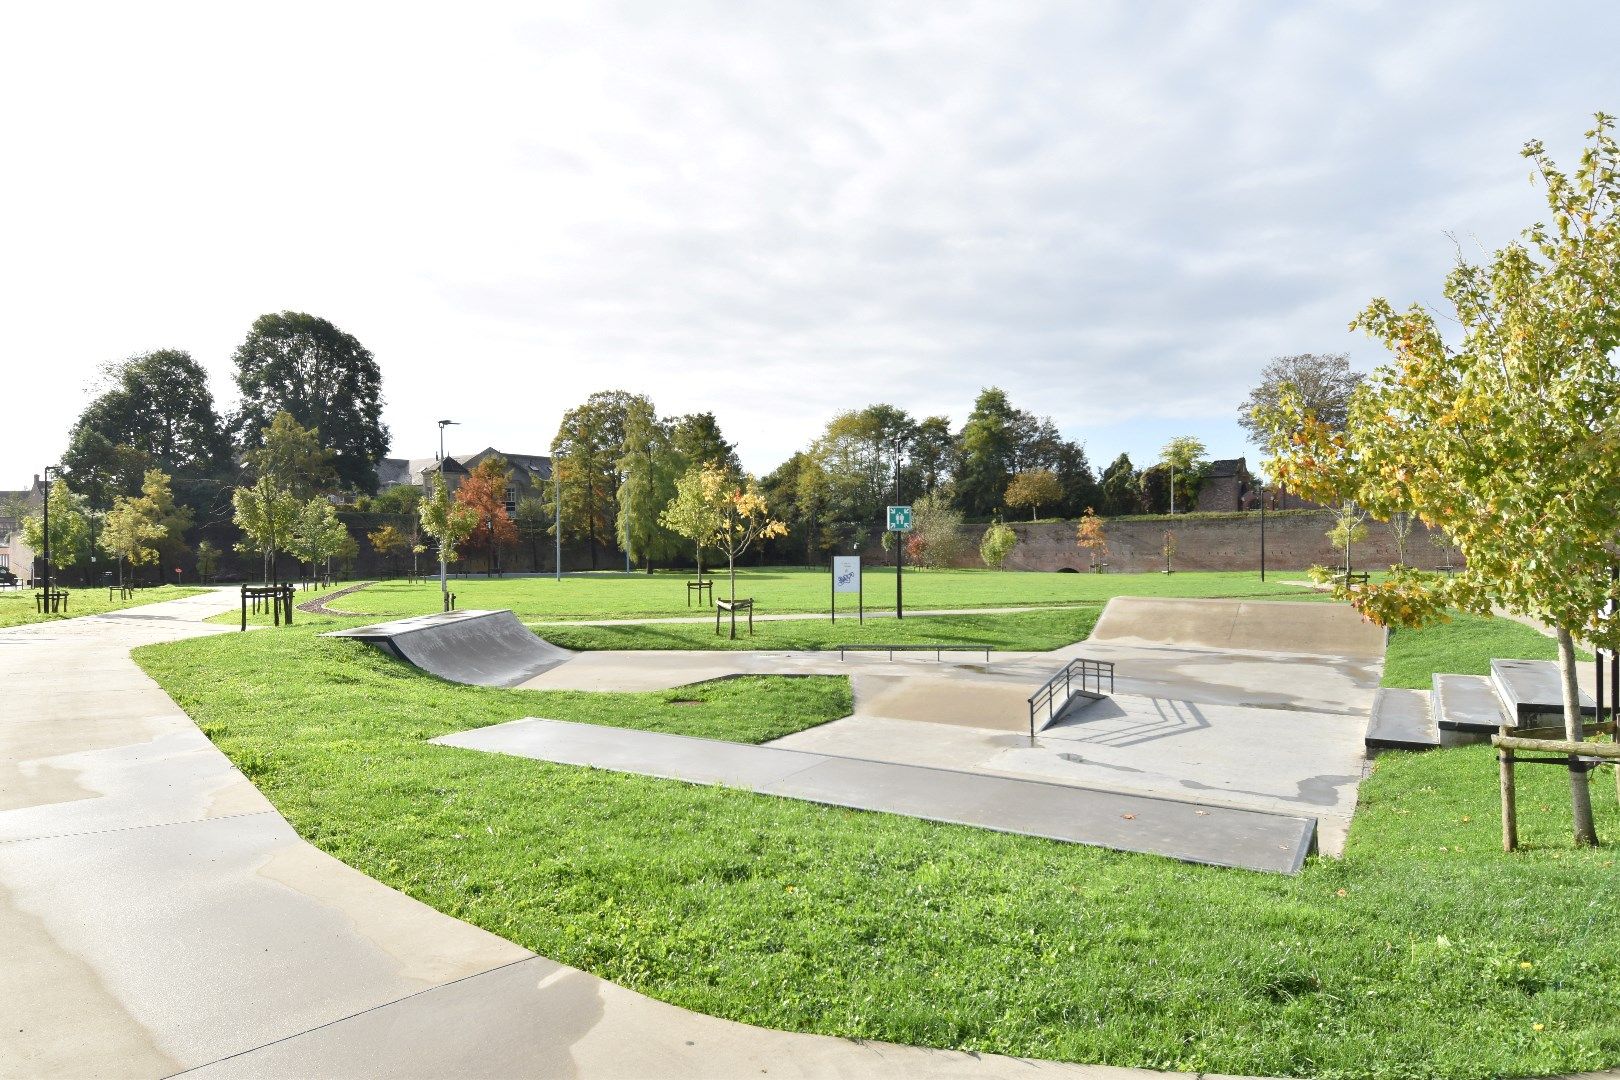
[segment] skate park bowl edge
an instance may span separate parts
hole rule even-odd
[[[570,658],[573,654],[538,637],[523,625],[510,609],[450,611],[328,632],[321,636],[364,641],[398,659],[445,680],[468,685],[508,688],[518,685]]]

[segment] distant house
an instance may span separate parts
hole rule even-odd
[[[24,520],[38,511],[43,501],[45,485],[37,474],[30,488],[19,490],[0,490],[0,568],[8,569],[24,582],[33,576],[35,552],[27,546],[23,536]]]
[[[505,501],[508,513],[515,513],[517,502],[526,497],[540,497],[551,476],[551,460],[548,456],[498,451],[490,446],[476,453],[468,455],[447,455],[443,463],[443,472],[446,486],[453,492],[464,478],[487,458],[499,456],[507,462],[510,474]],[[412,459],[384,458],[378,463],[379,493],[387,488],[410,484],[428,490],[433,475],[440,471],[440,463],[437,457]]]
[[[1196,500],[1195,511],[1225,512],[1247,510],[1254,504],[1255,482],[1246,465],[1246,458],[1212,461],[1206,472]]]

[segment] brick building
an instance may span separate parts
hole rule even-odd
[[[465,478],[486,458],[499,456],[507,462],[510,474],[505,502],[509,514],[514,512],[518,501],[526,497],[543,497],[544,487],[551,479],[551,459],[546,456],[498,451],[490,446],[470,455],[447,455],[443,464],[446,486],[453,492]],[[412,459],[384,458],[378,463],[379,493],[391,487],[412,484],[427,490],[433,474],[439,471],[440,463],[437,457]]]

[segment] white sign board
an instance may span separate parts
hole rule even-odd
[[[858,593],[861,588],[860,556],[833,556],[834,593]]]

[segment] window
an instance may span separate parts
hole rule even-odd
[[[515,513],[516,496],[516,488],[512,485],[508,485],[505,492],[505,508],[508,514],[510,515]]]

